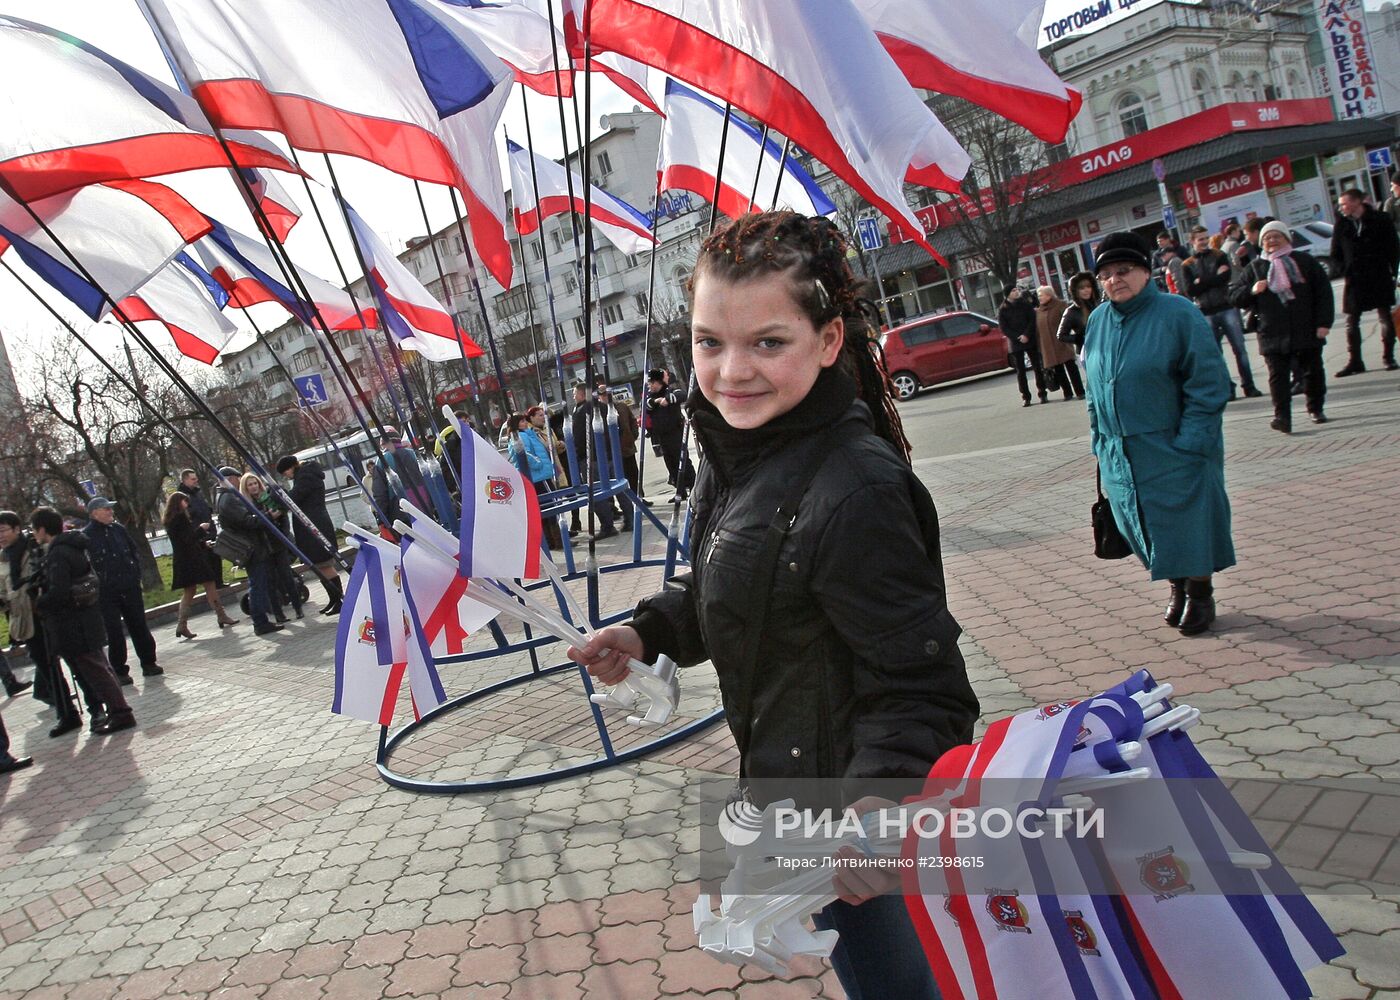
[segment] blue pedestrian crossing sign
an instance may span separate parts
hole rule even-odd
[[[1392,166],[1393,160],[1391,150],[1387,147],[1376,148],[1367,151],[1368,166],[1373,171],[1382,171],[1387,170]]]
[[[323,376],[319,373],[312,374],[296,377],[294,381],[299,395],[300,405],[305,406],[315,406],[328,402]]]
[[[879,249],[883,244],[877,218],[863,218],[858,221],[858,228],[860,243],[863,250],[872,251]]]
[[[97,490],[94,480],[82,480],[79,484],[87,497],[91,499],[97,496]]]

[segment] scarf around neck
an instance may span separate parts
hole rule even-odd
[[[1301,282],[1302,278],[1296,263],[1292,257],[1293,247],[1287,247],[1276,251],[1263,253],[1263,257],[1270,262],[1267,279],[1268,289],[1286,304],[1296,298],[1292,289],[1294,284]]]

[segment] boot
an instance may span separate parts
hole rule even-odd
[[[1186,585],[1186,602],[1178,630],[1184,635],[1197,635],[1207,630],[1216,617],[1216,610],[1213,595],[1213,585],[1209,580],[1203,581],[1187,580]]]
[[[175,633],[177,637],[188,639],[192,639],[197,638],[197,634],[191,631],[186,618],[182,615],[179,619]]]
[[[338,614],[341,609],[343,601],[343,586],[338,576],[325,580],[325,585],[330,598],[330,603],[321,611],[321,615],[332,616]]]
[[[221,630],[239,623],[240,619],[235,619],[229,616],[222,605],[220,601],[214,601],[214,607],[217,617],[217,622]]]
[[[1181,621],[1186,601],[1186,578],[1179,578],[1169,580],[1171,589],[1169,601],[1164,611],[1163,619],[1166,624],[1172,627],[1177,627]]]

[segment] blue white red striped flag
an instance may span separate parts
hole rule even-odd
[[[397,547],[365,533],[352,533],[349,537],[357,552],[338,622],[335,655],[335,683],[332,712],[383,725],[390,725],[407,664],[407,632],[400,585],[399,553]]]
[[[432,550],[425,548],[425,544],[407,535],[401,539],[402,564],[404,568],[405,593],[414,630],[425,641],[428,657],[462,654],[468,639],[500,614],[471,597],[472,586],[457,570],[457,539],[429,517],[410,517],[406,519],[417,532],[429,538]]]
[[[300,209],[272,172],[258,169],[243,169],[243,175],[247,180],[260,208],[271,226],[274,234],[279,241],[284,241],[301,217]]]
[[[6,95],[4,128],[0,130],[0,177],[21,198],[31,202],[96,183],[164,175],[193,169],[228,166],[228,157],[201,114],[188,121],[191,99],[97,48],[64,33],[12,17],[0,16],[0,92]],[[243,166],[296,170],[285,158],[264,146],[230,138],[229,150]]]
[[[573,200],[569,196],[567,168],[551,159],[535,154],[511,141],[507,142],[516,230],[523,236],[535,234],[542,220],[571,211],[583,216],[583,180],[573,171]],[[641,253],[651,249],[655,243],[647,218],[632,205],[592,185],[589,219],[615,247],[627,254]]]
[[[0,255],[10,246],[26,265],[92,319],[100,319],[108,310],[103,290],[116,302],[130,295],[211,228],[203,215],[174,190],[151,181],[110,181],[43,199],[29,206],[96,281],[96,287],[84,278],[62,249],[52,241],[24,207],[0,192]]]
[[[415,351],[432,361],[446,361],[461,357],[475,357],[485,353],[459,326],[452,316],[399,260],[354,210],[346,205],[352,236],[358,245],[368,271],[367,280],[375,298],[380,321],[403,349]]]
[[[1020,124],[1048,143],[1062,142],[1083,101],[1080,92],[1066,85],[1038,55],[1037,40],[1046,0],[999,0],[992,4],[970,4],[963,0],[853,0],[858,9],[913,86],[963,98]]]
[[[785,158],[782,145],[767,138],[738,115],[731,115],[718,203],[719,211],[734,219],[748,212],[783,206],[806,216],[829,215],[837,208],[791,154]],[[708,200],[714,197],[718,155],[724,131],[724,109],[677,81],[670,80],[666,92],[666,122],[663,130],[659,170],[662,190],[688,190]]]
[[[507,459],[468,426],[461,429],[461,500],[459,564],[461,574],[466,577],[533,580],[541,578],[541,543],[542,525],[537,495],[531,482]]]
[[[818,5],[796,0],[702,0],[590,0],[585,25],[594,49],[610,50],[635,58],[727,101],[785,135],[822,162],[877,208],[912,232],[924,232],[904,194],[905,180],[956,192],[971,160],[914,91],[850,0],[826,0]]]
[[[286,285],[276,259],[264,243],[210,219],[211,232],[193,248],[205,267],[228,293],[232,305],[243,308],[266,302],[277,302],[304,322],[311,323],[312,313],[298,293]],[[346,291],[298,266],[297,272],[321,315],[332,330],[360,329],[364,324],[372,328],[376,322],[375,310],[367,303],[362,304],[361,314],[357,315],[354,301]]]
[[[600,73],[621,90],[654,112],[664,115],[664,90],[667,79],[666,74],[642,62],[619,53],[593,50],[591,60],[585,59],[580,16],[577,8],[582,0],[561,0],[561,12],[567,49],[572,60],[575,71]]]
[[[181,256],[156,273],[135,292],[117,303],[120,313],[137,326],[154,325],[166,331],[181,354],[211,366],[219,353],[237,329],[221,312],[221,306],[211,295],[212,278],[185,255]]]
[[[319,0],[149,0],[148,7],[195,97],[216,126],[279,131],[296,148],[358,156],[406,176],[459,188],[466,203],[473,241],[485,266],[502,285],[509,288],[512,266],[495,132],[512,84],[513,72],[474,34],[436,8],[411,0],[341,0],[331,8]]]
[[[418,0],[437,9],[441,16],[456,20],[465,28],[477,34],[490,49],[514,71],[515,79],[523,85],[547,96],[573,97],[573,74],[567,63],[565,38],[540,12],[522,3],[481,0]],[[554,73],[554,55],[556,51],[563,65],[559,74]]]

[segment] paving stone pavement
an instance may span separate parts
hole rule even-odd
[[[165,677],[141,681],[132,698],[141,727],[121,736],[45,738],[50,721],[27,696],[2,704],[17,753],[34,754],[38,766],[0,782],[0,998],[468,998],[841,997],[829,967],[809,960],[785,981],[719,964],[694,949],[690,923],[700,838],[682,814],[698,788],[735,772],[734,746],[722,724],[637,762],[546,785],[466,795],[425,795],[388,787],[374,769],[375,731],[329,714],[333,625],[313,616],[271,639],[254,639],[247,624],[222,633],[201,615],[194,642],[160,635]],[[1094,475],[1084,438],[917,462],[942,511],[947,579],[984,720],[1099,689],[1145,666],[1205,713],[1195,739],[1341,934],[1348,955],[1308,979],[1329,1000],[1400,995],[1400,621],[1396,497],[1400,496],[1400,378],[1375,373],[1332,392],[1330,424],[1281,438],[1257,409],[1227,416],[1227,465],[1240,565],[1217,579],[1221,619],[1211,635],[1187,640],[1156,622],[1160,591],[1135,563],[1094,561],[1086,522]],[[390,763],[403,776],[458,780],[524,773],[592,758],[597,744],[576,673],[566,671],[460,709],[402,744]],[[450,690],[461,693],[530,667],[524,655],[443,668]],[[656,569],[604,575],[604,607],[622,609],[657,585]],[[684,674],[686,720],[702,717],[717,704],[712,674],[700,667]],[[643,737],[613,729],[622,748]]]

